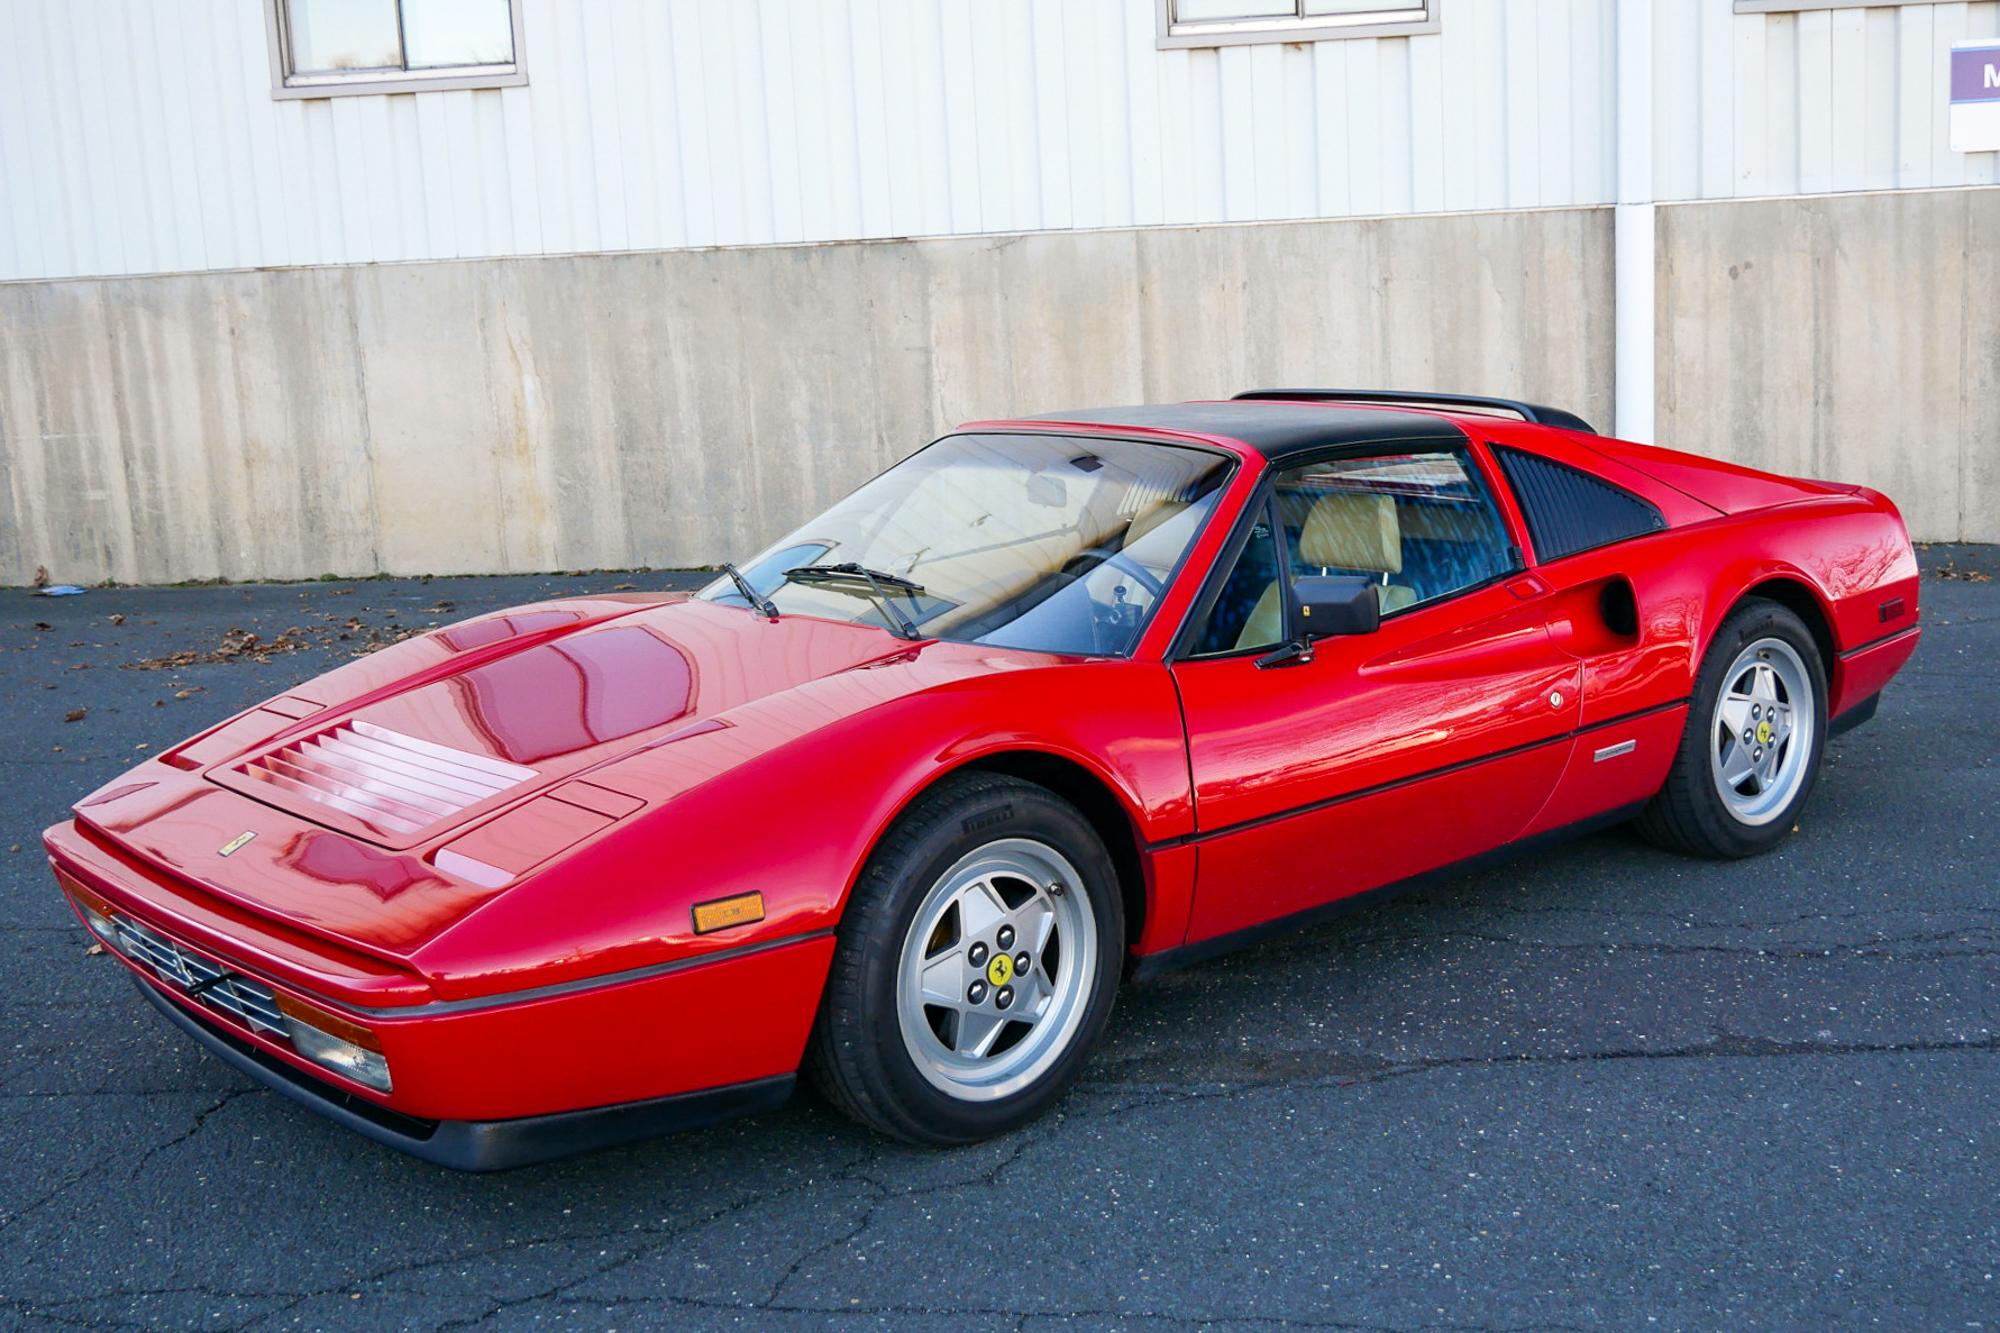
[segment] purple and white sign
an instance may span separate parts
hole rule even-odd
[[[1979,152],[2000,150],[2000,39],[1954,43],[1951,54],[1950,111],[1950,147],[1953,152]]]

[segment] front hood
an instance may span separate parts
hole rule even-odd
[[[589,834],[668,794],[594,771],[625,755],[719,725],[719,716],[910,649],[881,629],[797,616],[772,622],[735,608],[685,600],[492,643],[470,632],[454,647],[450,630],[410,643],[402,679],[333,672],[126,776],[78,805],[78,819],[132,851],[237,904],[344,943],[399,958],[505,886],[437,868],[444,847],[469,830],[475,839],[531,810],[556,803],[530,799],[550,790]],[[295,720],[280,714],[318,708]]]
[[[208,780],[385,847],[404,849],[428,843],[485,812],[562,781],[628,751],[748,703],[899,650],[903,645],[879,629],[803,617],[769,621],[734,608],[686,600],[477,659],[462,670],[426,675],[406,689],[373,692],[357,706],[329,709],[276,739],[210,768]]]

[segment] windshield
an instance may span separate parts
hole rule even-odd
[[[948,436],[891,469],[741,567],[747,583],[779,611],[865,623],[928,637],[1068,654],[1123,655],[1131,651],[1158,600],[1220,497],[1230,460],[1207,451],[1117,439],[998,434]],[[750,605],[733,581],[725,577],[702,591],[703,599],[736,606]]]

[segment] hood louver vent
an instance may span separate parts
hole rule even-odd
[[[296,741],[237,767],[236,772],[294,795],[317,801],[393,835],[413,835],[536,776],[535,770],[410,737],[357,719],[343,724],[329,732]]]

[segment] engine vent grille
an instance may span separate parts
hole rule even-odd
[[[330,806],[389,834],[415,834],[536,776],[535,770],[410,737],[364,721],[352,720],[324,733],[296,741],[240,766],[235,771],[292,794]]]

